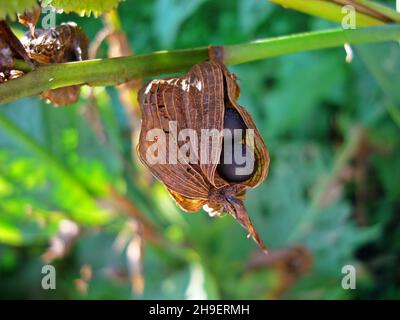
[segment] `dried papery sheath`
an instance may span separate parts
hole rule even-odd
[[[32,37],[35,37],[35,27],[39,19],[42,10],[41,6],[37,4],[35,7],[30,10],[26,10],[22,13],[18,15],[18,21],[22,24],[29,28],[31,33]]]
[[[70,22],[48,29],[35,29],[35,32],[30,31],[26,32],[21,40],[23,45],[29,56],[33,60],[43,64],[68,62],[88,60],[88,40],[81,28],[74,23]],[[41,98],[57,106],[61,106],[71,104],[78,100],[80,95],[80,85],[75,85],[67,87],[46,91],[41,94]]]
[[[196,65],[183,77],[152,80],[139,91],[139,100],[142,112],[142,125],[138,149],[141,160],[149,169],[166,187],[179,206],[186,211],[195,212],[203,208],[212,215],[224,212],[231,214],[248,232],[262,249],[267,250],[254,227],[245,209],[243,202],[246,189],[256,187],[266,178],[269,164],[269,155],[264,142],[249,113],[236,102],[240,93],[236,76],[228,71],[224,65],[217,58]],[[232,156],[233,162],[226,161],[225,155]],[[243,164],[236,159],[244,160]]]

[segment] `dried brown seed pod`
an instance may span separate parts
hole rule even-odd
[[[36,29],[33,36],[30,31],[25,33],[21,40],[30,58],[40,63],[46,64],[51,63],[58,63],[87,60],[88,58],[88,39],[82,29],[74,23],[64,23],[58,26],[44,30],[40,29]],[[57,106],[61,106],[73,103],[77,101],[80,95],[80,85],[66,87],[48,91],[42,93],[41,97]]]
[[[14,34],[6,21],[2,20],[0,22],[0,84],[4,83],[11,80],[15,79],[23,75],[22,71],[14,70],[15,58],[23,58],[30,65],[34,68],[34,65],[26,53],[22,45],[19,40]]]
[[[75,61],[88,60],[88,38],[80,27],[76,24],[72,22],[68,22],[48,29],[36,29],[33,37],[29,30],[24,34],[21,41],[25,49],[30,57],[40,63],[58,63]]]
[[[8,50],[5,53],[4,48],[8,48],[11,52],[13,58],[23,58],[27,64],[33,68],[35,68],[35,63],[30,59],[25,50],[19,39],[15,35],[8,24],[5,20],[0,20],[0,45],[3,50],[2,56],[3,54],[2,60],[4,60],[4,56],[9,56],[10,54]],[[9,68],[10,66],[3,65],[4,61],[2,61],[0,67],[5,67]]]
[[[46,101],[46,102],[51,103],[55,106],[62,106],[76,102],[79,99],[80,95],[80,86],[78,85],[74,85],[72,86],[64,87],[56,89],[45,91],[41,93],[41,98]]]
[[[235,75],[229,72],[220,61],[214,59],[195,65],[184,77],[152,80],[139,91],[139,100],[142,112],[142,125],[138,149],[141,160],[149,169],[166,187],[179,206],[189,212],[199,211],[202,207],[210,213],[228,212],[246,229],[260,247],[266,252],[266,248],[254,227],[245,209],[243,202],[246,189],[256,187],[266,178],[269,164],[269,156],[266,146],[249,113],[236,102],[240,92]],[[254,152],[253,162],[254,168],[245,179],[230,179],[229,175],[220,174],[220,161],[225,135],[220,134],[204,141],[202,133],[216,130],[223,133],[224,127],[228,129],[250,129],[253,139],[240,139],[240,153],[243,147]],[[189,131],[197,134],[197,138],[190,136],[189,140],[180,133]],[[225,114],[232,112],[232,108],[238,119],[225,118]],[[176,157],[178,161],[170,162]],[[205,159],[213,161],[201,161]]]

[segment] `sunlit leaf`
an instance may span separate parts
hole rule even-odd
[[[36,4],[36,0],[1,0],[0,3],[0,19],[4,19],[8,17],[14,20],[16,16],[17,13],[20,13],[26,10],[32,9]]]
[[[358,53],[377,82],[390,101],[390,105],[387,106],[389,113],[400,128],[400,92],[398,89],[398,85],[400,80],[400,76],[398,72],[400,68],[400,49],[397,43],[383,44],[372,46],[360,46],[356,52]],[[385,60],[381,58],[385,56]]]
[[[12,245],[18,245],[22,243],[22,234],[18,227],[15,226],[4,221],[0,220],[0,242],[1,242]]]
[[[106,12],[118,6],[118,4],[123,0],[42,0],[42,6],[46,6],[50,5],[54,7],[58,10],[61,10],[65,12],[74,12],[79,14],[83,16],[85,15],[89,16],[93,13],[96,16],[104,12]]]
[[[347,12],[342,12],[343,6],[329,1],[319,0],[306,0],[308,1],[300,0],[270,0],[270,1],[281,5],[287,8],[299,11],[308,14],[334,21],[341,23]],[[355,13],[356,21],[357,26],[370,26],[379,25],[385,23],[378,19],[356,11]]]
[[[156,16],[154,28],[155,33],[163,48],[169,48],[174,43],[179,29],[182,24],[205,0],[157,0],[155,8],[156,11],[155,16]],[[170,14],[165,14],[167,12]]]
[[[271,4],[264,1],[254,0],[240,0],[238,3],[239,16],[239,20],[242,32],[249,32],[254,31],[255,28],[271,14],[274,6]]]

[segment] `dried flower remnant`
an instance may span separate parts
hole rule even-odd
[[[80,27],[70,21],[69,23],[64,23],[58,26],[44,30],[40,29],[36,29],[33,36],[30,31],[25,33],[21,41],[30,58],[42,64],[57,63],[88,60],[88,39]],[[73,103],[79,99],[80,93],[80,85],[72,86],[46,91],[41,94],[42,99],[52,103],[57,106],[61,106]]]
[[[41,12],[41,7],[38,3],[35,7],[30,10],[26,10],[22,13],[18,15],[18,21],[22,24],[29,28],[30,31],[33,38],[35,37],[35,27],[39,19]]]
[[[73,220],[61,220],[59,224],[58,233],[51,238],[50,245],[46,252],[42,256],[43,261],[47,263],[51,262],[55,259],[60,259],[66,256],[70,251],[75,241],[80,233],[80,228]]]
[[[138,149],[141,160],[149,169],[167,188],[170,194],[181,208],[190,212],[199,211],[202,207],[212,215],[227,211],[244,227],[262,249],[266,252],[266,247],[256,231],[243,203],[246,190],[257,186],[266,178],[269,164],[269,155],[264,142],[250,114],[236,102],[240,92],[235,75],[229,72],[219,59],[213,59],[196,65],[184,77],[152,80],[139,91],[139,100],[142,112],[142,126]],[[149,151],[153,150],[156,143],[165,145],[165,150],[157,149],[154,156],[171,160],[177,157],[180,161],[158,162],[149,158]],[[243,167],[241,163],[235,161],[233,150],[239,150],[239,158],[245,156],[245,163],[251,163],[253,167],[251,171],[241,170],[245,173],[238,174]],[[181,133],[190,131],[200,138],[181,139]],[[214,132],[210,140],[204,139],[204,132]],[[224,161],[227,154],[233,157],[233,162]],[[186,151],[195,150],[189,157]],[[176,132],[172,129],[171,122],[176,128]]]

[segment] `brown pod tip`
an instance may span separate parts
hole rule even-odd
[[[267,248],[254,226],[252,221],[249,216],[240,195],[242,193],[238,187],[215,189],[210,192],[209,197],[208,206],[211,208],[219,208],[215,211],[221,211],[228,212],[248,233],[248,237],[252,237],[258,246],[262,249],[265,254],[269,254]]]
[[[268,254],[268,251],[266,245],[260,237],[253,224],[246,210],[242,201],[236,198],[227,197],[226,204],[227,202],[227,211],[238,221],[240,225],[248,231],[248,236],[251,236],[258,246],[262,249],[264,253]]]

